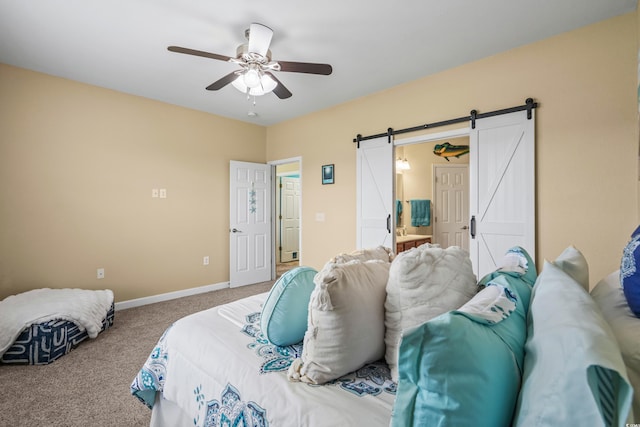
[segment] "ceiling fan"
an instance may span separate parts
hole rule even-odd
[[[205,88],[209,90],[219,90],[230,83],[240,91],[251,96],[259,96],[272,92],[281,99],[290,98],[292,94],[275,76],[273,72],[278,71],[325,75],[331,75],[333,66],[326,64],[284,61],[272,61],[269,48],[273,34],[272,30],[267,26],[257,23],[252,23],[249,29],[245,30],[245,37],[249,40],[237,48],[236,58],[182,47],[169,45],[168,50],[174,52],[204,57],[229,62],[237,65],[241,68],[230,73]]]

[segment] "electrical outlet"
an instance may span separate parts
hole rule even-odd
[[[203,265],[209,265],[209,256],[204,256],[203,259]]]
[[[153,189],[152,190],[152,198],[158,198],[159,196],[159,190],[155,188]]]
[[[165,199],[163,198],[167,198],[167,190],[165,189],[160,189],[159,192],[159,197]]]
[[[97,279],[104,279],[105,277],[105,270],[104,268],[100,268],[98,269],[97,270]]]

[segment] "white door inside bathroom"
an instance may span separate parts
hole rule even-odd
[[[272,265],[271,260],[272,249],[271,230],[271,166],[264,164],[230,161],[230,222],[229,226],[230,238],[230,287],[236,287],[271,280]]]
[[[444,248],[451,246],[457,246],[469,251],[469,170],[468,165],[444,164],[435,164],[434,169],[434,206],[435,216],[434,227],[434,241]]]

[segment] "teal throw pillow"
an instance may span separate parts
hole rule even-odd
[[[430,426],[510,426],[514,413],[521,381],[526,335],[526,320],[532,285],[537,273],[529,255],[521,248],[513,248],[514,254],[522,258],[523,268],[516,272],[496,272],[486,277],[483,283],[486,287],[460,309],[443,314],[417,327],[406,330],[400,344],[398,389],[393,409],[391,425],[395,427]]]
[[[302,341],[307,328],[308,305],[311,293],[315,286],[313,280],[318,271],[310,267],[301,266],[285,272],[276,282],[271,289],[263,306],[260,324],[262,332],[271,343],[278,346],[286,346],[298,343]]]

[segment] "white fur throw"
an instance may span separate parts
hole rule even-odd
[[[457,309],[470,300],[477,292],[477,284],[468,253],[462,249],[454,246],[443,249],[437,246],[427,244],[401,253],[395,258],[390,267],[385,306],[385,341],[386,347],[385,358],[391,370],[391,376],[394,381],[398,381],[398,372],[397,365],[399,344],[403,330],[419,325],[443,313]]]
[[[65,320],[75,323],[81,331],[86,330],[90,338],[96,338],[102,327],[102,322],[113,303],[114,298],[112,290],[52,289],[45,288],[30,291],[10,296],[0,302],[0,356],[12,345],[23,329],[33,324],[45,322],[51,320]]]
[[[303,351],[300,359],[296,359],[289,369],[288,378],[293,381],[300,381],[316,384],[322,384],[359,369],[365,364],[379,360],[384,356],[384,306],[386,295],[385,289],[390,265],[389,261],[373,260],[363,262],[355,260],[343,264],[337,263],[329,263],[314,277],[315,288],[311,295],[309,305],[308,324],[303,343]]]

